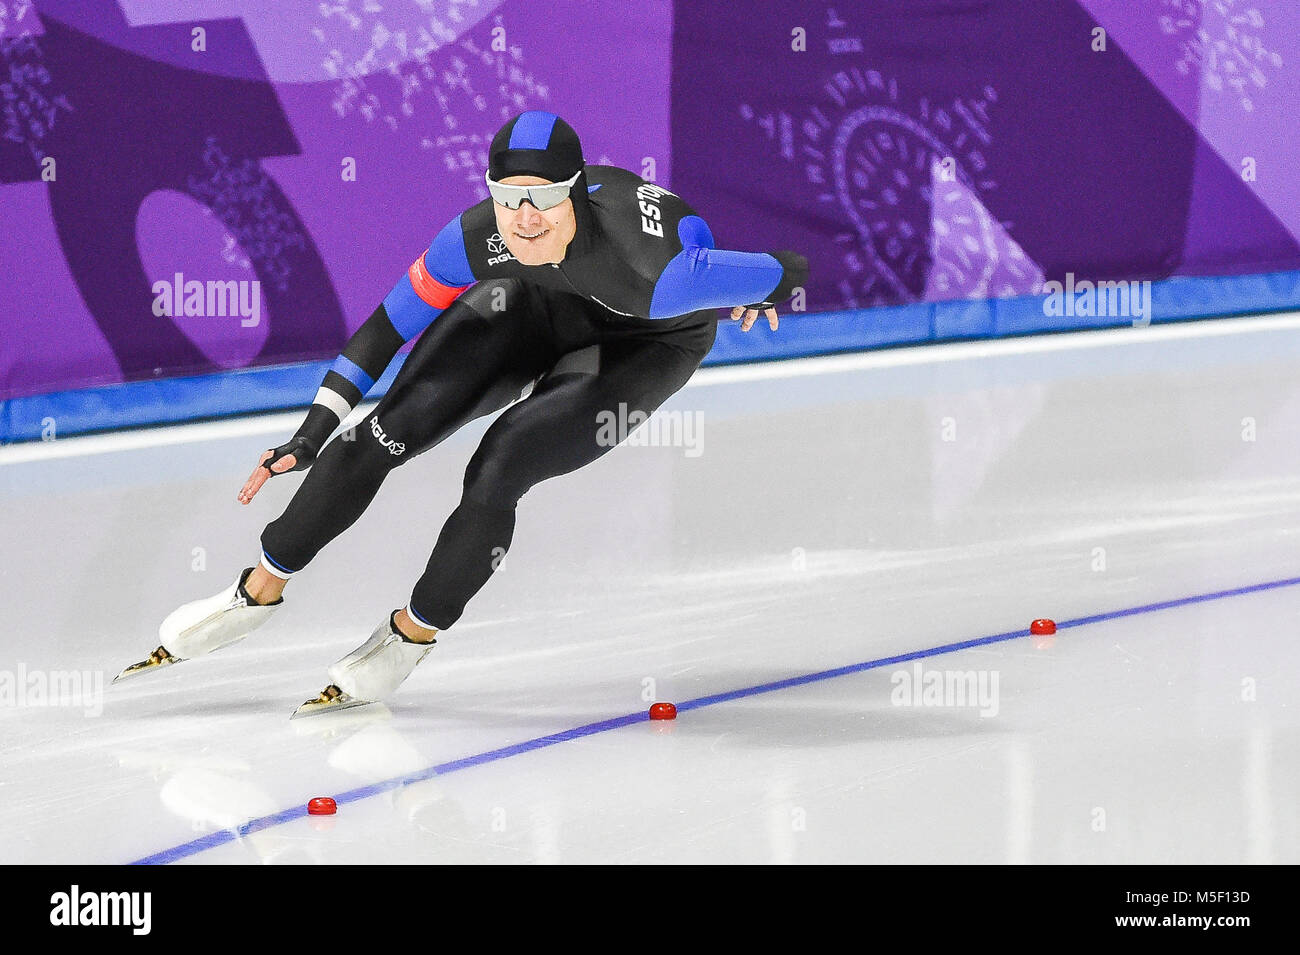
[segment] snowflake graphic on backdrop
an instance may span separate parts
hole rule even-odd
[[[983,149],[989,144],[988,111],[998,100],[996,89],[986,85],[977,95],[944,102],[905,96],[897,79],[855,64],[830,74],[823,86],[825,102],[809,107],[802,118],[743,102],[739,107],[741,118],[759,125],[787,161],[800,165],[819,202],[835,208],[852,228],[837,235],[845,274],[839,285],[843,305],[850,307],[917,301],[938,297],[980,297],[1029,293],[1041,285],[1041,273],[1008,235],[1010,224],[995,222],[978,196],[996,190]],[[862,39],[842,32],[849,25],[831,9],[826,24],[835,33],[827,39],[830,54],[862,57]]]
[[[33,8],[33,0],[9,0],[0,3],[0,38],[30,35],[36,28],[36,18]]]
[[[467,22],[466,8],[477,8],[479,0],[416,0],[422,12],[418,28],[392,28],[383,21],[384,6],[374,0],[335,0],[318,7],[327,24],[313,28],[313,34],[328,50],[322,67],[337,81],[332,106],[339,118],[360,115],[367,123],[380,122],[395,131],[419,113],[427,113],[434,105],[440,115],[440,131],[421,137],[421,148],[438,151],[447,172],[463,176],[481,200],[488,195],[482,179],[491,138],[502,121],[528,108],[532,101],[548,101],[551,90],[522,66],[522,47],[496,41],[496,36],[507,36],[502,15],[494,15],[491,30],[495,40],[487,47],[461,35]],[[431,54],[453,44],[457,52],[440,69],[431,64]]]
[[[190,193],[205,203],[205,213],[216,216],[227,228],[222,256],[225,261],[248,269],[251,260],[257,263],[261,275],[282,291],[287,289],[291,269],[287,255],[291,249],[304,250],[308,243],[292,215],[282,210],[276,203],[277,190],[257,160],[248,159],[234,160],[224,152],[215,137],[207,137],[203,157],[205,175],[188,177]]]
[[[30,31],[35,17],[19,17],[14,20],[7,16],[0,24],[27,22],[8,36],[0,35],[0,124],[3,138],[26,146],[33,158],[39,163],[47,156],[42,145],[62,113],[72,112],[73,108],[67,97],[56,90],[37,39]]]
[[[1266,48],[1264,40],[1265,20],[1259,9],[1246,0],[1160,0],[1165,11],[1159,18],[1160,28],[1167,34],[1180,37],[1180,57],[1174,65],[1184,76],[1195,72],[1202,77],[1204,85],[1217,92],[1232,91],[1244,111],[1254,111],[1254,96],[1266,86],[1269,72],[1282,67],[1283,59],[1278,52]]]

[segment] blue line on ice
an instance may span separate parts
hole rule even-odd
[[[530,752],[560,743],[583,738],[648,720],[648,711],[643,711],[587,724],[571,729],[431,766],[417,772],[344,792],[334,797],[338,805],[355,802],[417,782]],[[677,703],[678,713],[879,668],[1028,636],[1031,632],[1026,628],[881,658],[711,695]],[[274,814],[253,819],[234,829],[221,830],[136,860],[133,864],[167,864],[231,842],[256,832],[307,816],[305,799],[300,805]],[[1300,576],[1148,604],[1057,622],[1058,631],[1130,616],[1300,584]]]

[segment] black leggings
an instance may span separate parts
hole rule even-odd
[[[531,381],[536,383],[528,397],[512,405],[488,429],[466,469],[462,499],[443,526],[425,570],[412,591],[409,607],[418,621],[441,630],[450,627],[500,563],[512,540],[517,502],[536,483],[581,468],[610,450],[612,443],[597,424],[602,411],[628,421],[635,410],[647,416],[684,385],[714,343],[717,315],[711,309],[664,320],[625,318],[579,296],[553,291],[512,279],[479,282],[450,305],[420,337],[384,399],[356,428],[354,440],[333,440],[322,451],[280,518],[267,525],[260,540],[266,556],[276,565],[292,572],[303,569],[326,544],[350,527],[366,509],[390,470],[436,445],[471,420],[512,404]]]

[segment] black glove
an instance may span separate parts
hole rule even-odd
[[[272,455],[261,465],[271,472],[272,476],[307,469],[315,460],[317,453],[317,448],[306,438],[300,435],[295,435],[289,442],[271,451]],[[288,455],[293,455],[296,460],[295,466],[285,471],[276,471],[270,466]]]
[[[769,300],[744,306],[747,309],[756,309],[761,310],[773,307],[777,304],[785,301],[791,297],[795,288],[805,287],[809,277],[808,259],[800,254],[790,251],[780,251],[771,253],[780,263],[784,270],[781,281],[769,296]]]
[[[332,432],[338,421],[337,415],[332,411],[320,405],[313,404],[302,424],[290,441],[272,451],[272,455],[263,465],[273,475],[308,469],[314,461],[320,449]],[[287,471],[278,472],[271,469],[272,464],[289,454],[295,455],[296,461],[295,466]]]

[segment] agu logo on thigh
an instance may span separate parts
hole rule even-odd
[[[372,416],[370,423],[372,434],[379,442],[382,446],[387,448],[392,455],[398,456],[404,453],[405,449],[405,444],[389,438],[381,427],[376,416]]]

